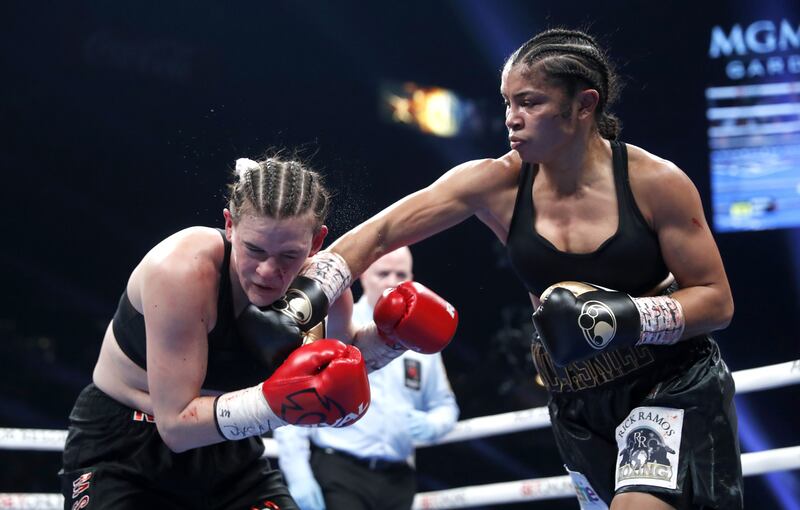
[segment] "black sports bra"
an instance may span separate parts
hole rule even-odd
[[[218,229],[223,239],[225,246],[224,259],[220,268],[220,276],[216,325],[208,335],[208,360],[206,377],[203,386],[207,389],[226,391],[237,389],[257,383],[272,373],[254,360],[254,356],[243,344],[236,328],[229,269],[231,245],[226,239],[224,230]],[[131,360],[143,369],[147,370],[145,321],[143,316],[134,308],[125,290],[122,295],[112,321],[113,332],[120,348]]]
[[[533,181],[539,168],[525,163],[521,171],[517,196],[506,245],[512,266],[530,293],[539,296],[548,286],[561,281],[583,281],[621,291],[637,296],[655,287],[667,277],[668,271],[663,259],[656,234],[649,227],[636,204],[629,185],[626,147],[624,143],[611,140],[614,179],[617,197],[619,222],[617,231],[592,253],[576,254],[560,251],[545,238],[535,231],[535,208],[532,197]]]

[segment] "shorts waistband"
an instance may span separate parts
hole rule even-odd
[[[98,413],[110,415],[115,415],[119,414],[124,415],[129,414],[132,421],[139,422],[155,423],[153,416],[138,410],[129,407],[123,404],[104,392],[93,383],[89,383],[81,392],[76,401],[73,413],[80,413],[84,410],[89,410],[94,414]]]
[[[94,383],[90,383],[84,387],[77,399],[77,402],[82,405],[101,405],[115,409],[123,409],[127,407],[117,401],[97,387]]]
[[[544,385],[550,392],[557,393],[576,392],[599,387],[614,382],[621,382],[646,369],[652,373],[674,370],[684,363],[690,362],[709,348],[711,340],[706,335],[682,341],[676,344],[667,346],[641,346],[627,347],[600,353],[597,356],[562,367],[557,366],[539,341],[535,339],[531,349],[534,364]]]

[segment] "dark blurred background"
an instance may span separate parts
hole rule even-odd
[[[236,157],[257,157],[270,147],[300,147],[337,193],[330,225],[333,239],[397,199],[432,182],[451,166],[470,159],[499,156],[507,150],[498,75],[505,57],[537,31],[559,25],[589,29],[607,47],[626,84],[617,112],[624,122],[623,139],[677,163],[695,181],[710,212],[709,158],[704,90],[720,75],[708,58],[710,28],[769,19],[800,25],[800,9],[795,2],[598,2],[594,3],[494,0],[375,2],[337,1],[184,2],[4,2],[0,9],[0,90],[2,206],[8,229],[0,256],[4,284],[0,312],[0,427],[65,428],[74,397],[89,380],[103,334],[131,269],[152,246],[172,232],[191,225],[222,226],[223,189]],[[443,354],[464,419],[543,405],[547,397],[535,383],[528,341],[530,302],[508,265],[502,246],[484,225],[473,219],[414,247],[416,277],[448,298],[461,312],[459,334]],[[800,274],[800,229],[717,234],[737,307],[732,326],[716,335],[730,368],[737,370],[797,359]],[[419,450],[420,491],[564,474],[549,428]],[[447,88],[472,105],[469,129],[454,137],[436,137],[388,120],[379,107],[388,83]],[[743,452],[798,445],[797,388],[789,387],[737,397]],[[0,451],[0,492],[57,492],[60,456],[56,453]],[[798,471],[746,478],[746,508],[797,508],[800,489]],[[574,499],[502,506],[502,508],[577,508]]]

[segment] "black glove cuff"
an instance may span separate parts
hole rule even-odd
[[[328,300],[321,286],[315,280],[299,275],[292,283],[284,296],[272,304],[271,308],[293,319],[302,331],[307,332],[322,321],[327,316],[329,305]]]

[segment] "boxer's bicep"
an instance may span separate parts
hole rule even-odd
[[[715,330],[726,326],[732,312],[732,302],[729,285],[720,254],[709,226],[706,221],[699,193],[693,184],[684,173],[677,170],[664,175],[662,199],[654,202],[654,221],[665,263],[678,282],[680,290],[673,295],[684,308],[688,332],[701,332]]]
[[[162,434],[174,427],[180,427],[181,414],[199,394],[206,373],[208,349],[207,335],[210,321],[216,319],[209,316],[209,296],[216,296],[216,289],[214,268],[200,268],[187,265],[161,263],[160,267],[152,268],[142,287],[142,302],[146,332],[148,389],[159,429]]]
[[[682,288],[703,285],[713,285],[726,278],[719,252],[709,226],[706,221],[699,195],[693,184],[684,176],[671,176],[669,185],[663,186],[670,191],[655,210],[654,219],[665,262]]]

